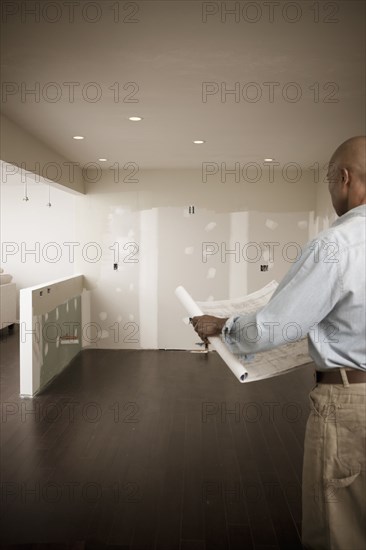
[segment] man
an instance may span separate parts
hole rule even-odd
[[[191,324],[205,343],[208,337],[221,334],[232,353],[243,355],[261,352],[286,343],[286,330],[282,330],[288,324],[300,326],[299,339],[307,334],[310,355],[315,363],[317,383],[310,393],[311,412],[307,422],[305,438],[302,489],[303,518],[302,541],[305,549],[362,550],[366,548],[366,480],[365,463],[366,383],[365,243],[366,231],[366,136],[350,138],[340,145],[330,160],[327,177],[333,206],[339,217],[328,230],[322,232],[304,248],[303,253],[281,282],[266,306],[256,313],[234,316],[223,319],[206,315],[193,317]],[[253,331],[257,334],[261,338],[253,338]]]

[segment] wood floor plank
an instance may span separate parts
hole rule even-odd
[[[184,473],[182,503],[181,534],[182,539],[187,541],[204,540],[204,516],[203,483],[204,467],[202,455],[202,435],[201,414],[200,407],[195,409],[195,405],[193,401],[188,401],[188,409],[186,415],[185,440],[184,451]]]

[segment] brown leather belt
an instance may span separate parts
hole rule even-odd
[[[322,371],[316,371],[316,382],[324,384],[343,384],[343,382],[340,369],[333,369],[328,372]],[[346,373],[347,377],[349,383],[366,383],[366,371],[363,371],[355,369],[346,369]]]

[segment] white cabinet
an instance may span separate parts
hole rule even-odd
[[[16,321],[16,283],[9,283],[7,284],[0,285],[0,329],[1,329],[15,323]]]

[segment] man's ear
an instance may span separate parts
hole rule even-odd
[[[346,185],[349,185],[350,181],[350,174],[347,168],[342,168],[341,171],[342,179],[342,183]]]

